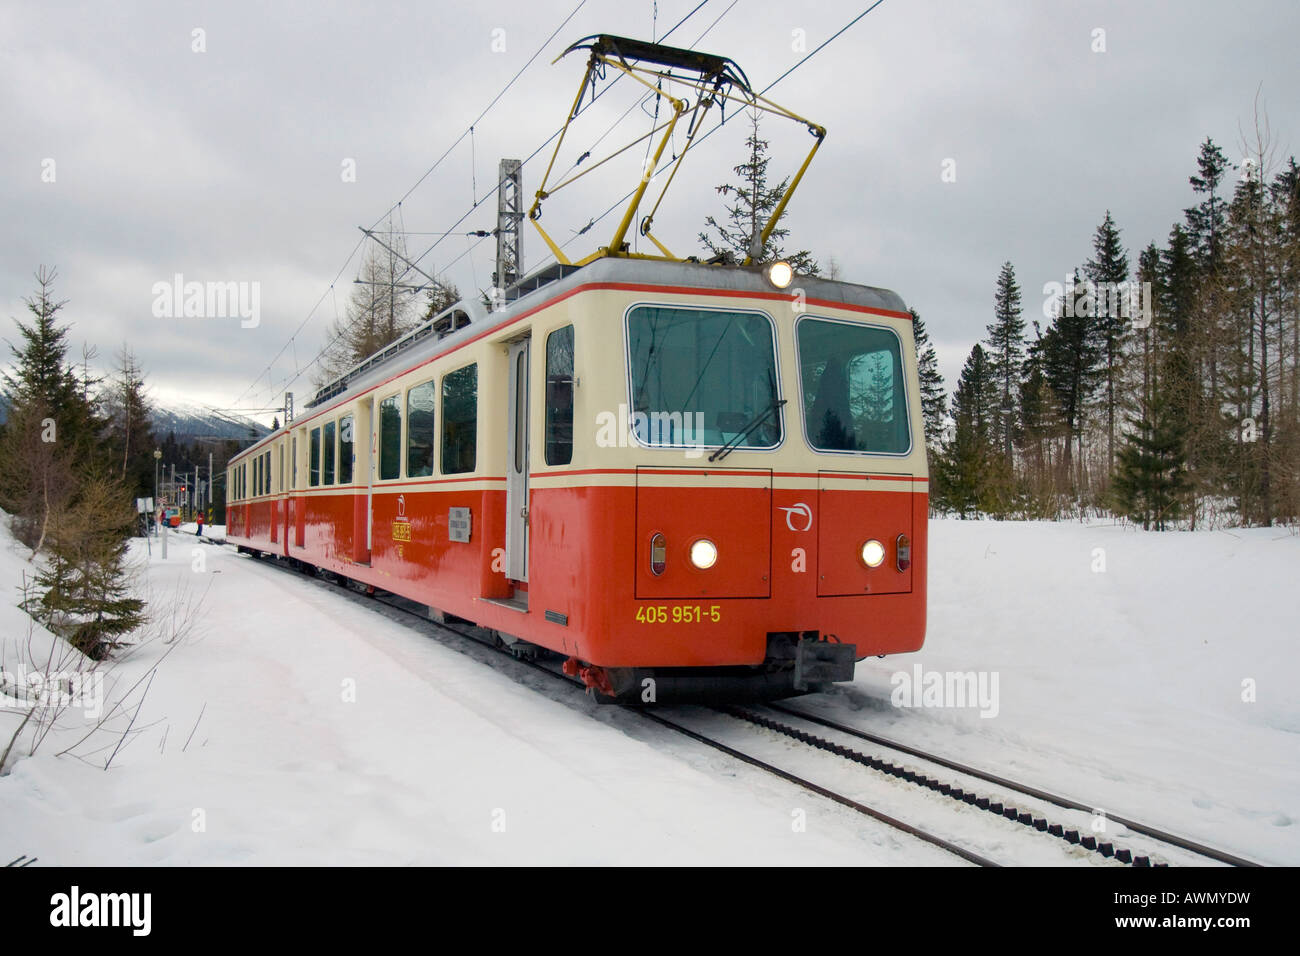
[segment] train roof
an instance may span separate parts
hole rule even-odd
[[[320,389],[306,407],[313,410],[335,400],[364,392],[390,378],[398,364],[414,366],[452,350],[487,331],[509,324],[522,314],[559,295],[590,284],[619,284],[748,292],[770,297],[777,294],[763,274],[763,266],[730,266],[705,263],[619,257],[602,257],[582,266],[553,264],[528,276],[506,290],[506,305],[490,313],[481,302],[465,298]],[[908,307],[897,294],[887,289],[811,276],[796,276],[793,286],[803,290],[805,297],[889,312],[905,313]],[[292,423],[286,422],[280,431],[270,434],[235,457],[241,457],[288,430]],[[457,320],[468,320],[456,329]]]

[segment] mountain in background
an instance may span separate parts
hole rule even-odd
[[[152,413],[152,423],[154,434],[161,438],[173,433],[177,441],[183,443],[198,438],[212,438],[245,440],[253,437],[260,438],[268,434],[270,430],[267,426],[240,414],[214,410],[208,407],[186,403],[173,403],[168,407],[155,407]]]
[[[181,403],[166,407],[155,407],[152,412],[152,424],[155,435],[160,439],[173,432],[176,440],[183,443],[197,438],[246,440],[255,437],[259,439],[271,432],[267,426],[243,415],[219,411],[200,405]],[[0,426],[8,420],[9,403],[4,396],[0,394]]]

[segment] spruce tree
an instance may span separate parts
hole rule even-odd
[[[152,455],[155,445],[151,422],[151,404],[146,393],[143,370],[131,349],[125,344],[117,356],[117,366],[104,395],[108,424],[106,432],[114,469],[130,497],[148,497],[152,495],[154,464]]]
[[[60,323],[59,314],[67,300],[55,300],[52,287],[57,277],[57,269],[41,266],[35,274],[38,285],[36,294],[23,300],[31,317],[29,324],[16,319],[20,344],[10,343],[14,366],[4,374],[4,391],[12,409],[35,405],[45,410],[55,423],[55,440],[80,455],[88,456],[92,453],[101,423],[95,417],[92,403],[82,393],[74,367],[67,360],[69,327]]]
[[[943,380],[938,368],[937,354],[924,323],[915,309],[909,309],[913,322],[913,331],[916,347],[922,411],[927,449],[932,457],[940,450],[945,422],[947,400],[943,386]]]
[[[1022,315],[1021,294],[1011,261],[1003,263],[997,282],[995,297],[994,322],[988,326],[988,361],[991,375],[998,385],[999,397],[997,426],[1006,469],[1013,468],[1013,438],[1016,426],[1017,386],[1019,382],[1024,354],[1024,321]]]
[[[733,201],[726,207],[725,223],[719,223],[713,215],[706,217],[705,230],[699,234],[699,240],[713,256],[730,263],[742,262],[751,253],[751,242],[758,236],[789,187],[789,176],[773,186],[767,183],[768,142],[760,136],[759,112],[755,111],[750,116],[752,127],[745,144],[748,151],[747,160],[733,168],[740,182],[716,186],[716,193]],[[790,231],[778,222],[754,262],[787,261],[798,275],[819,275],[820,269],[811,253],[805,249],[788,254],[782,246]]]
[[[144,623],[144,601],[132,595],[125,564],[128,542],[136,516],[121,482],[97,473],[84,481],[74,503],[55,517],[50,559],[35,581],[42,595],[28,606],[53,632],[61,634],[84,654],[96,660],[105,659],[121,642],[121,638]]]
[[[1174,408],[1158,385],[1152,401],[1143,415],[1133,423],[1134,429],[1126,436],[1118,455],[1118,465],[1114,479],[1113,494],[1122,512],[1145,529],[1165,530],[1182,515],[1182,505],[1189,483],[1185,466],[1184,427],[1171,412]]]
[[[1086,276],[1094,283],[1094,330],[1104,372],[1104,403],[1107,431],[1107,474],[1113,469],[1119,396],[1120,364],[1130,323],[1124,290],[1129,277],[1129,267],[1127,255],[1120,242],[1120,235],[1108,210],[1094,237],[1094,257],[1085,266]]]
[[[996,433],[998,389],[982,346],[976,343],[967,359],[952,398],[953,434],[940,459],[937,477],[939,503],[965,518],[979,512],[999,513],[1003,510],[1004,478]]]
[[[1062,484],[1066,489],[1073,486],[1075,448],[1082,459],[1082,433],[1088,409],[1104,376],[1095,325],[1095,320],[1081,298],[1075,298],[1083,280],[1077,270],[1074,275],[1075,293],[1067,292],[1058,305],[1056,316],[1038,344],[1038,355],[1043,376],[1056,399],[1056,410],[1063,426],[1065,438],[1062,463]]]

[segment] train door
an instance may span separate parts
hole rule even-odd
[[[369,542],[370,503],[368,499],[368,470],[367,457],[370,429],[368,420],[369,402],[364,401],[357,404],[351,413],[341,417],[339,427],[340,463],[340,484],[346,491],[352,506],[351,526],[352,560],[359,564],[368,564],[371,558]]]
[[[366,525],[364,530],[366,551],[368,555],[373,553],[373,523],[374,487],[377,474],[379,451],[379,416],[376,404],[378,398],[373,396],[368,400],[362,402],[360,406],[364,411],[364,418],[366,425],[364,434],[368,435],[369,452],[364,472]]]
[[[283,481],[284,451],[282,442],[276,442],[279,470],[278,475],[279,481],[272,490],[270,532],[270,539],[273,544],[280,543],[280,528],[284,504],[281,494],[283,490]],[[268,485],[271,479],[268,475]]]
[[[506,514],[506,569],[508,578],[526,583],[528,568],[528,447],[529,371],[530,339],[524,339],[510,344],[509,365]]]

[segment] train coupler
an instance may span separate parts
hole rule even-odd
[[[602,667],[582,664],[576,657],[567,658],[562,667],[563,673],[571,677],[578,677],[588,689],[596,691],[608,697],[617,696],[607,671]]]
[[[856,645],[840,643],[837,639],[833,640],[823,639],[814,632],[805,632],[795,645],[793,684],[794,689],[802,692],[835,682],[852,681],[857,654]]]

